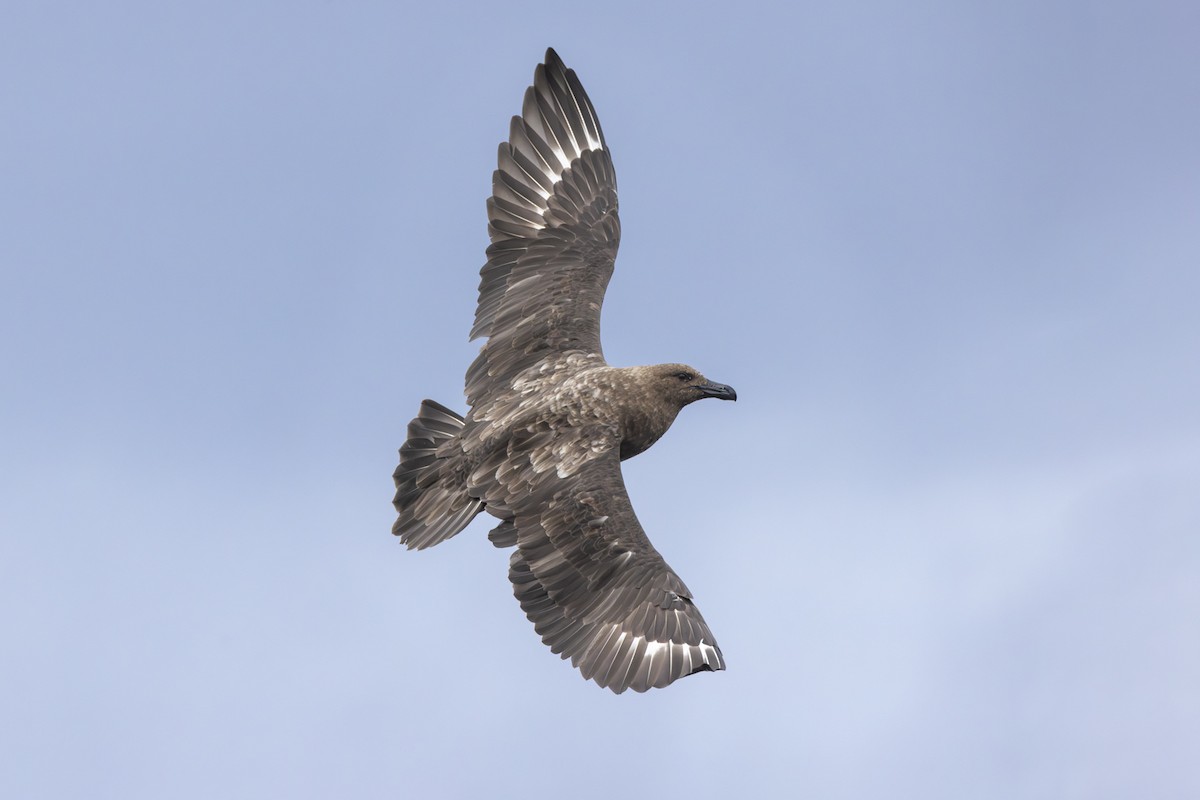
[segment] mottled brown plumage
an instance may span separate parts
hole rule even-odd
[[[392,531],[411,549],[430,547],[458,533],[482,510],[501,520],[489,537],[498,547],[515,547],[509,566],[515,595],[545,643],[602,686],[617,692],[660,687],[695,671],[724,669],[724,658],[684,584],[651,545],[632,510],[621,476],[620,461],[645,451],[665,433],[683,407],[703,397],[737,399],[734,391],[681,364],[618,368],[606,365],[600,348],[599,315],[620,239],[615,174],[595,111],[575,76],[550,49],[525,96],[522,116],[513,118],[509,141],[501,144],[488,207],[491,241],[481,279],[473,337],[488,337],[466,377],[467,418],[427,399],[410,425],[395,474],[397,521]]]

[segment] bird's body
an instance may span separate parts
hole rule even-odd
[[[703,397],[737,398],[731,387],[711,382],[682,363],[620,368],[605,363],[598,338],[600,309],[619,241],[615,175],[595,112],[573,72],[550,50],[525,98],[523,116],[514,118],[510,140],[501,146],[488,209],[492,243],[481,276],[479,303],[472,337],[489,337],[465,379],[470,411],[465,418],[427,399],[410,425],[395,477],[398,518],[393,530],[410,549],[430,547],[460,532],[482,510],[501,520],[489,537],[498,547],[516,547],[509,563],[514,593],[545,642],[598,683],[617,692],[663,686],[694,671],[724,669],[723,657],[684,585],[648,541],[632,510],[618,463],[645,451],[666,432],[683,406]]]

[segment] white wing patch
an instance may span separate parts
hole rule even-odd
[[[645,684],[639,687],[633,676],[640,676],[644,679],[655,674],[655,662],[667,661],[666,670],[661,674],[669,676],[683,676],[702,669],[721,670],[725,668],[722,656],[716,647],[702,640],[696,645],[680,642],[651,640],[642,635],[633,635],[621,630],[621,623],[613,623],[605,626],[594,638],[588,650],[574,661],[586,661],[590,653],[608,650],[613,651],[612,664],[624,664],[624,669],[617,673],[608,673],[607,682],[616,685],[633,685],[636,690],[643,691],[651,687]],[[599,680],[600,676],[589,676]]]
[[[531,175],[527,166],[513,164],[522,175],[510,174],[542,199],[539,210],[543,216],[549,209],[549,199],[563,179],[564,174],[585,152],[605,150],[599,134],[599,123],[588,104],[577,96],[573,87],[561,85],[568,80],[561,71],[552,77],[540,71],[527,93],[520,120],[525,129],[524,136],[539,138],[544,147],[525,148],[514,139],[509,142],[530,160],[526,163],[540,172],[540,176]],[[544,220],[525,220],[529,227],[539,231],[546,227]],[[566,69],[560,63],[553,68],[547,63],[542,69]]]

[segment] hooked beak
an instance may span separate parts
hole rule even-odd
[[[712,382],[707,382],[697,386],[701,393],[702,397],[712,397],[724,400],[736,401],[737,397],[736,391],[730,386]]]

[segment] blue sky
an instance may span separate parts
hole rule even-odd
[[[1200,796],[1200,636],[1200,147],[1200,13],[1194,3],[814,4],[485,4],[437,10],[392,3],[59,4],[8,2],[0,12],[0,362],[6,379],[0,397],[0,599],[7,624],[0,660],[0,793],[13,797],[607,797],[619,792],[854,798],[1167,798]],[[738,389],[739,403],[694,405],[652,451],[624,465],[631,498],[651,539],[694,591],[730,666],[645,695],[613,696],[585,681],[540,645],[507,586],[506,555],[486,542],[486,520],[429,552],[407,553],[389,536],[394,454],[422,397],[460,409],[494,153],[548,44],[579,74],[599,112],[619,175],[624,239],[604,312],[605,354],[614,365],[683,360]]]

